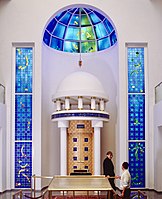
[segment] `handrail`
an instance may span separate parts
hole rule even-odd
[[[2,100],[2,103],[5,104],[5,86],[3,84],[0,83],[0,88],[2,88],[3,90],[2,93],[1,93],[1,91],[0,91],[0,102],[1,102],[1,100]],[[1,96],[1,94],[3,95]],[[2,99],[1,99],[2,98]]]
[[[147,199],[147,195],[143,192],[141,190],[137,190],[137,193],[135,193],[126,199],[133,199],[135,196],[140,199],[142,195],[143,199]],[[114,199],[121,199],[124,198],[118,195],[118,194],[114,193],[113,196]]]
[[[31,197],[32,195],[32,177],[34,181],[34,186],[33,184],[34,188],[33,186],[34,191],[33,189],[34,195],[35,198],[36,196],[36,179],[51,179],[52,181],[53,177],[54,176],[36,176],[35,174],[31,176]]]
[[[13,197],[11,198],[16,199],[16,198],[18,195],[20,199],[22,199],[23,194],[22,191],[23,190],[20,190],[18,191],[11,196]]]
[[[157,103],[162,100],[162,82],[161,82],[156,86],[155,87],[155,103]]]

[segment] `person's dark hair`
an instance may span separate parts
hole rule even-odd
[[[109,151],[105,154],[108,155],[112,155],[114,154],[110,151]]]
[[[129,163],[127,162],[123,162],[123,164],[122,165],[124,169],[128,169],[129,165]]]

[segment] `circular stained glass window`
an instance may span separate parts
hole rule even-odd
[[[51,20],[47,25],[44,32],[43,40],[46,45],[54,49],[61,51],[73,53],[87,53],[105,50],[106,49],[114,45],[117,41],[116,33],[114,28],[110,21],[102,14],[95,10],[91,8],[79,7],[75,8],[71,8],[63,11],[54,16]]]

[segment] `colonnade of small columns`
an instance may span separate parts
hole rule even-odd
[[[70,100],[72,99],[69,97],[64,97],[64,99],[57,98],[54,102],[56,103],[56,111],[66,110],[70,110],[72,105],[75,105],[69,102],[75,99]],[[104,99],[100,99],[95,97],[90,97],[89,100],[89,104],[88,104],[91,110],[95,110],[104,111],[105,109],[105,101]],[[85,105],[84,101],[85,103],[84,97],[80,96],[79,95],[75,101],[76,103],[77,101],[77,109],[80,110],[84,110],[88,109],[86,108],[87,106],[87,102]]]

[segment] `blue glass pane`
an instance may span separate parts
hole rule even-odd
[[[100,21],[100,20],[96,15],[96,13],[95,15],[92,11],[89,15],[89,16],[91,20],[91,22],[93,25],[99,23]]]
[[[102,22],[105,18],[102,14],[94,10],[94,12],[98,17]]]
[[[59,13],[54,17],[58,20],[58,21],[62,18],[67,11],[63,11]]]
[[[108,36],[107,38],[106,38],[99,40],[98,41],[98,45],[99,51],[102,50],[109,48],[111,46],[110,39]]]
[[[96,47],[97,49],[97,46],[96,41],[92,42],[82,42],[81,45],[81,49],[82,51],[80,52],[84,53],[88,53],[97,51]]]
[[[58,37],[62,39],[62,37],[63,39],[65,34],[66,28],[66,27],[61,24],[58,23],[55,28],[53,34],[53,35]]]
[[[114,31],[110,34],[110,39],[112,47],[117,41],[117,39],[115,31]]]
[[[105,27],[108,32],[109,35],[114,29],[110,22],[109,23],[108,19],[105,19],[103,23],[104,23]]]
[[[128,92],[131,93],[143,93],[145,92],[144,77],[144,48],[128,48]]]
[[[18,93],[31,93],[32,91],[32,74],[33,56],[33,49],[31,48],[16,48],[16,75],[15,92]]]
[[[79,40],[80,39],[79,30],[81,29],[77,28],[69,27],[67,30],[65,37],[66,40]]]
[[[79,42],[73,42],[65,41],[64,44],[64,50],[65,52],[69,52],[74,53],[79,52]]]
[[[86,16],[85,14],[81,16],[81,26],[87,26],[91,25],[91,24],[87,15]]]
[[[60,22],[61,22],[66,25],[68,25],[69,22],[72,15],[68,12],[61,18]]]
[[[59,39],[52,37],[51,44],[50,46],[55,49],[58,50],[62,51],[63,49],[63,41]]]
[[[145,140],[145,95],[135,95],[132,94],[128,95],[128,113],[129,119],[128,117],[129,133],[129,140]]]
[[[130,142],[129,145],[129,169],[131,176],[131,187],[134,188],[144,188],[145,186],[145,143],[143,142]]]
[[[32,95],[16,95],[15,98],[15,140],[32,140]]]
[[[93,10],[89,8],[84,8],[85,13],[90,14],[88,13],[93,12]]]
[[[15,145],[15,188],[30,188],[31,186],[32,167],[32,143],[30,142],[16,142]]]
[[[75,12],[77,8],[72,8],[68,10],[71,14],[75,13]]]
[[[51,33],[52,33],[55,26],[56,26],[57,22],[55,18],[53,18],[48,25],[46,29]]]
[[[49,46],[51,36],[46,30],[43,37],[43,39],[44,43]]]
[[[85,27],[81,28],[81,39],[82,41],[87,40],[94,40],[95,38],[95,36],[93,30],[91,26],[87,26],[89,27]]]
[[[106,31],[105,26],[101,23],[97,24],[94,26],[94,29],[96,34],[96,38],[99,39],[107,36],[108,35]]]
[[[73,15],[69,24],[70,26],[74,26],[79,27],[80,25],[79,15]]]

